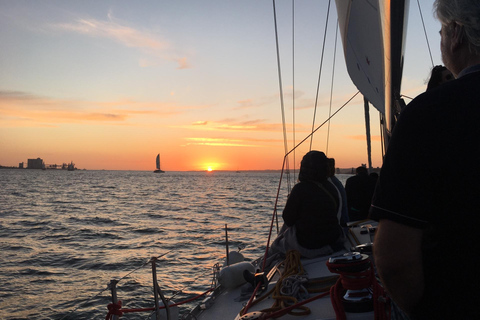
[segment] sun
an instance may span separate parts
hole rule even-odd
[[[210,165],[207,169],[208,172],[212,172],[213,170],[213,169]]]

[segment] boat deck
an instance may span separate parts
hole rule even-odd
[[[191,311],[191,314],[183,319],[196,319],[200,320],[213,319],[241,319],[238,315],[239,311],[247,304],[250,295],[242,294],[242,288],[249,286],[245,285],[233,289],[225,290],[218,289],[210,294],[201,304]],[[305,305],[311,312],[310,314],[301,316],[288,314],[281,317],[281,319],[288,320],[292,319],[303,320],[336,319],[336,315],[330,299],[330,294],[324,297],[313,301]],[[373,241],[372,237],[376,223],[371,221],[358,224],[350,227],[351,232],[345,244],[346,249],[357,245],[370,243]],[[330,272],[326,264],[330,256],[311,259],[301,259],[302,265],[308,275],[310,281],[337,275]],[[257,311],[270,308],[274,304],[274,300],[269,295],[269,297],[251,306],[247,314]],[[353,313],[346,313],[348,319],[373,319],[374,315],[373,312]],[[276,284],[275,276],[270,282],[267,291],[270,291]],[[349,251],[348,250],[338,252],[333,255],[340,255]],[[309,295],[312,297],[319,293]]]

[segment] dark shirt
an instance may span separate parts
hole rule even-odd
[[[345,187],[348,206],[348,212],[350,221],[356,221],[366,219],[368,216],[368,214],[371,203],[373,193],[372,192],[371,181],[367,173],[358,174],[347,179]]]
[[[425,286],[425,292],[421,303],[415,308],[413,319],[480,319],[480,272],[477,264],[480,260],[480,248],[477,243],[478,239],[478,226],[480,222],[480,142],[480,72],[475,72],[444,84],[438,88],[418,96],[404,109],[394,130],[380,175],[370,212],[372,218],[376,220],[386,219],[424,230],[422,246]]]
[[[308,249],[315,249],[334,244],[342,235],[342,231],[337,217],[339,200],[338,193],[333,184],[326,180],[320,184],[324,187],[322,188],[314,182],[308,181],[300,182],[293,187],[283,211],[283,220],[287,226],[291,226],[295,225],[296,229],[297,239],[300,245]]]

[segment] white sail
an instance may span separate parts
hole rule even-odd
[[[403,66],[404,47],[407,23],[409,0],[336,0],[339,23],[347,68],[349,75],[353,82],[370,103],[384,115],[384,146],[386,150],[390,136],[396,121],[399,111],[400,90]]]
[[[156,169],[159,170],[160,170],[160,156],[161,155],[157,154],[156,159]]]
[[[348,72],[353,82],[361,92],[381,113],[385,113],[385,75],[384,66],[385,66],[380,3],[376,0],[372,1],[362,0],[353,1],[349,0],[336,0],[340,31],[342,36],[345,59]]]

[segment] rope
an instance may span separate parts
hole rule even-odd
[[[332,305],[335,311],[337,320],[346,320],[345,310],[343,308],[341,299],[345,293],[346,290],[358,290],[371,288],[373,295],[374,315],[376,320],[390,320],[390,314],[386,312],[390,301],[385,291],[378,282],[374,274],[373,264],[369,259],[361,261],[335,264],[327,261],[327,266],[330,272],[340,274],[340,277],[335,285],[331,287],[330,294]],[[357,272],[350,272],[344,271],[346,267],[350,268],[355,267],[360,267],[363,265],[367,268],[363,271]]]
[[[276,0],[272,0],[273,6],[274,27],[275,31],[276,47],[277,63],[279,82],[279,86],[281,105],[282,124],[283,128],[284,145],[285,153],[289,152],[288,151],[286,127],[285,113],[284,109],[283,86],[281,73],[280,58],[279,47],[278,32],[275,1]],[[288,185],[290,186],[289,176],[287,174]],[[288,167],[288,158],[287,160],[287,169]]]
[[[294,275],[283,279],[281,288],[280,289],[280,293],[284,296],[290,296],[294,297],[298,300],[305,300],[308,296],[308,292],[306,288],[305,289],[305,284],[308,282],[308,278],[304,276],[298,275]]]
[[[276,300],[271,307],[261,311],[265,313],[276,312],[298,303],[300,297],[299,293],[303,290],[304,295],[307,294],[307,290],[302,286],[302,282],[304,285],[308,279],[300,260],[300,253],[297,251],[291,250],[286,253],[286,258],[284,262],[284,269],[282,277],[278,280],[271,297]],[[298,309],[301,311],[294,311],[292,310],[288,311],[289,314],[298,316],[303,315],[307,315],[311,313],[311,310],[307,307],[303,306],[299,306],[294,309]],[[294,280],[300,280],[298,281],[292,281]],[[285,291],[285,294],[281,293]]]
[[[338,18],[337,20],[337,24],[335,36],[334,49],[332,66],[332,70],[331,89],[330,93],[329,114],[329,119],[331,115],[333,97],[334,79],[335,73],[336,57],[336,53],[338,34],[339,27]],[[325,153],[328,157],[329,138],[330,134],[330,119],[328,122],[327,137]]]
[[[113,315],[116,315],[120,317],[125,313],[134,313],[139,312],[154,311],[155,307],[144,308],[122,309],[122,301],[118,301],[116,304],[112,303],[107,306],[108,310],[109,310],[106,317],[106,320],[111,320]],[[185,304],[193,301],[201,297],[214,290],[214,288],[211,288],[196,296],[177,303],[167,305],[170,308]],[[165,309],[166,307],[165,305],[158,308],[160,309]]]
[[[426,30],[425,25],[421,8],[419,1],[420,0],[417,0],[417,2],[421,19],[422,21],[423,28],[429,52],[432,65],[433,68],[434,64],[430,47]]]
[[[292,129],[293,143],[295,146],[296,138],[296,129],[295,112],[296,108],[295,101],[295,48],[295,2],[296,1],[292,0]],[[294,151],[293,156],[293,181],[296,181],[296,171],[295,173],[296,165],[296,154]],[[290,185],[288,189],[290,192]]]
[[[272,297],[275,301],[271,308],[261,310],[263,316],[262,320],[278,318],[287,314],[298,316],[302,316],[310,314],[311,310],[304,305],[316,300],[324,297],[330,294],[329,290],[332,280],[337,280],[337,276],[318,279],[314,281],[309,281],[300,260],[300,255],[298,251],[287,251],[287,257],[282,263],[284,266],[284,272],[273,289],[262,297],[254,301],[257,303],[263,300],[272,294]],[[307,289],[307,284],[323,284],[323,287],[315,289]],[[323,292],[319,294],[307,299],[309,292]],[[300,298],[304,300],[299,302]],[[239,313],[242,315],[245,313]]]
[[[312,125],[312,134],[315,126],[315,120],[316,112],[318,104],[318,98],[319,94],[321,77],[323,64],[326,39],[328,22],[329,20],[329,16],[331,0],[329,0],[328,5],[326,20],[324,32],[323,44],[319,71],[317,86],[316,96],[314,110]],[[311,135],[310,144],[310,150],[312,149],[313,137],[313,135]]]

